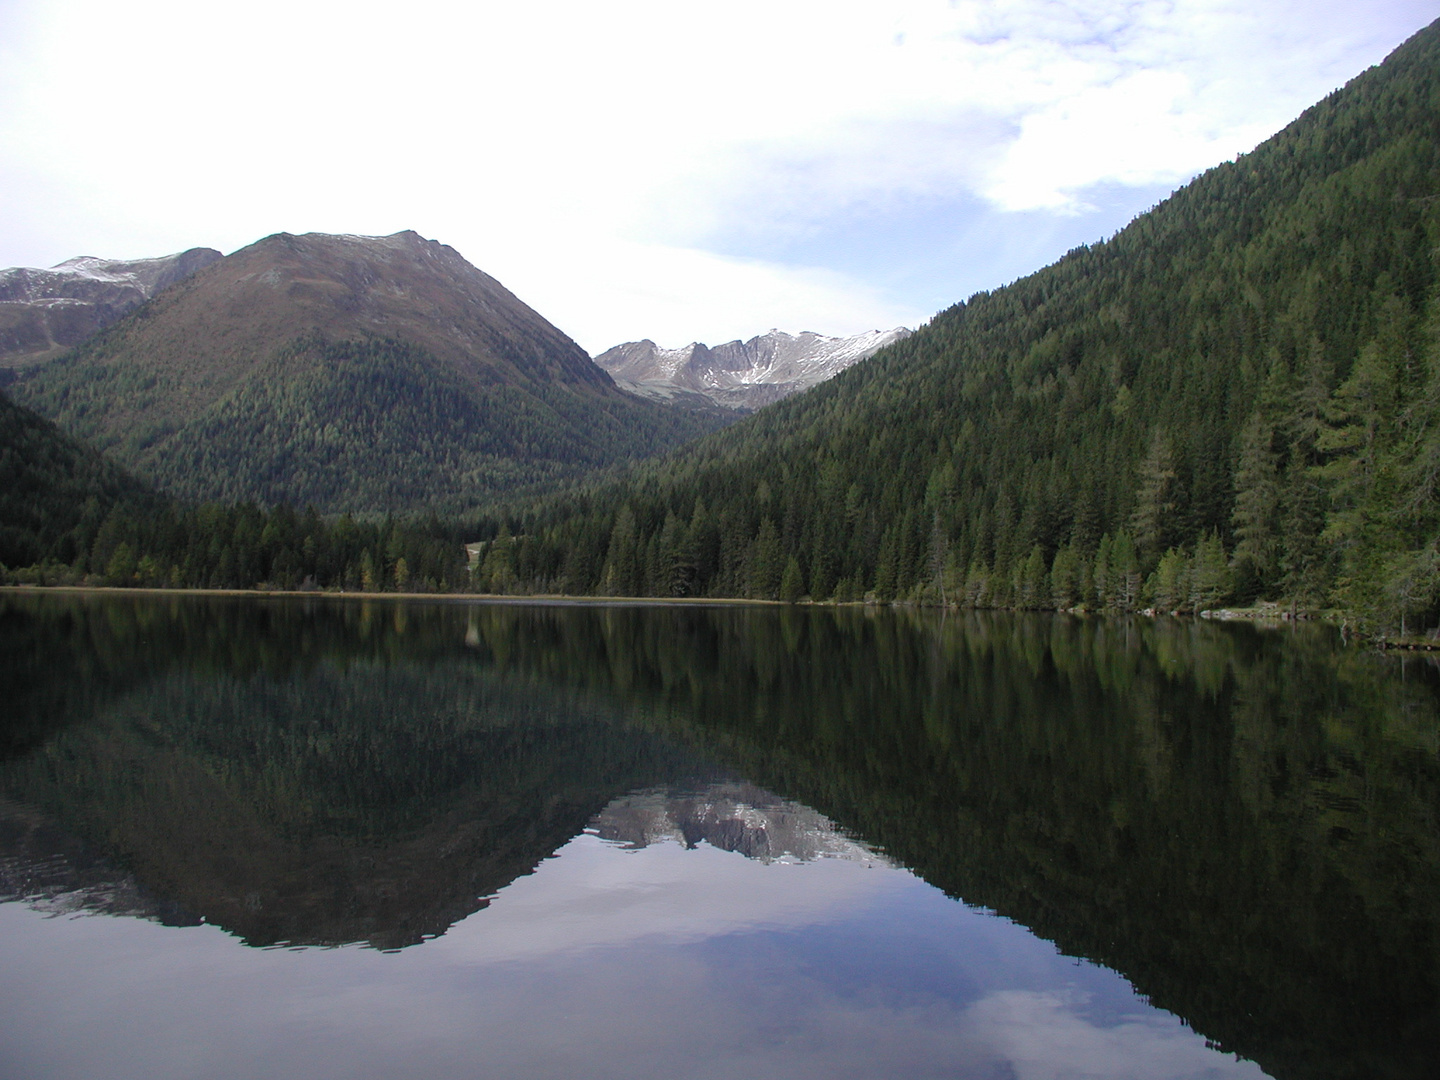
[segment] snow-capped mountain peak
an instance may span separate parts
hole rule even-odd
[[[828,337],[808,330],[796,335],[774,329],[745,341],[738,339],[713,347],[697,342],[678,348],[665,348],[648,339],[618,345],[597,357],[595,362],[607,370],[623,389],[668,402],[698,394],[725,408],[749,411],[824,381],[911,333],[903,327],[887,331],[874,330],[848,337]]]

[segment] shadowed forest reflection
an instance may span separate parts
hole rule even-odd
[[[0,838],[8,854],[63,851],[75,866],[105,859],[127,882],[130,910],[166,921],[210,920],[255,944],[365,942],[392,949],[437,935],[562,845],[626,793],[742,780],[808,806],[956,898],[1012,917],[1070,953],[1108,964],[1215,1042],[1282,1076],[1420,1076],[1440,1053],[1437,930],[1440,901],[1440,678],[1431,663],[1344,650],[1323,626],[1267,630],[1197,621],[807,609],[365,603],[336,601],[10,595],[0,599],[0,645],[8,697],[0,748]]]

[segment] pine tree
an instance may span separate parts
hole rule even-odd
[[[1138,468],[1138,484],[1135,495],[1135,507],[1129,519],[1138,558],[1152,564],[1158,558],[1175,506],[1172,488],[1176,475],[1173,456],[1168,437],[1158,428],[1152,436],[1149,450]]]
[[[476,567],[474,575],[476,587],[483,593],[505,594],[511,590],[515,582],[513,539],[507,522],[502,523],[499,534],[487,545]]]
[[[1080,561],[1074,545],[1068,545],[1056,552],[1050,572],[1051,588],[1051,603],[1058,610],[1067,610],[1076,606],[1082,596],[1080,566]]]
[[[1033,547],[1021,566],[1016,598],[1017,605],[1023,609],[1038,609],[1048,605],[1050,598],[1050,584],[1047,574],[1043,549],[1037,544]]]
[[[1110,591],[1110,605],[1122,612],[1131,612],[1139,606],[1142,578],[1138,554],[1133,540],[1127,532],[1120,531],[1110,545],[1108,578]]]
[[[1189,557],[1180,549],[1170,548],[1161,558],[1157,568],[1150,579],[1149,590],[1151,603],[1158,610],[1171,612],[1189,609],[1191,589],[1191,567]]]
[[[779,599],[786,603],[797,603],[803,595],[803,578],[798,560],[792,555],[787,561],[781,579],[779,589]]]
[[[1262,590],[1274,579],[1278,566],[1278,536],[1280,492],[1278,483],[1277,456],[1273,449],[1273,429],[1257,410],[1242,429],[1235,479],[1235,504],[1232,519],[1238,539],[1234,555],[1236,563],[1245,567],[1245,572],[1255,579]]]
[[[1229,595],[1231,582],[1229,566],[1219,535],[1213,532],[1197,543],[1190,576],[1190,607],[1197,612],[1211,609]]]
[[[765,517],[750,548],[747,594],[755,599],[776,599],[785,565],[778,531],[772,519]]]
[[[601,579],[601,590],[605,595],[620,596],[635,596],[640,594],[640,583],[642,576],[642,558],[635,515],[630,505],[626,502],[617,512],[608,543],[606,560]]]
[[[1092,589],[1096,605],[1100,610],[1112,606],[1114,598],[1114,589],[1112,569],[1112,549],[1115,543],[1107,532],[1101,538],[1093,564]]]

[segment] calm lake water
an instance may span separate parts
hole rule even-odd
[[[425,1077],[692,1078],[1431,1077],[1440,1061],[1440,684],[1434,664],[1343,650],[1325,627],[1270,630],[1197,622],[758,608],[622,607],[7,594],[0,608],[0,1076],[34,1078]]]

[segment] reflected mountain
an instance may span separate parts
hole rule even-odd
[[[1066,951],[1116,968],[1155,1003],[1278,1077],[1423,1076],[1440,1056],[1440,678],[1433,664],[1343,650],[1323,627],[1271,631],[1193,621],[924,614],[891,611],[597,607],[7,596],[0,599],[4,662],[25,664],[0,766],[0,793],[41,813],[130,876],[136,890],[259,944],[364,941],[390,949],[438,934],[583,830],[634,847],[673,837],[771,860],[880,857],[908,867],[953,897],[1019,921]]]
[[[202,921],[166,899],[151,895],[137,880],[48,819],[31,808],[0,800],[0,903],[21,902],[38,911],[57,916],[92,914],[135,917],[173,926],[196,926]]]
[[[37,695],[72,707],[44,718],[54,732],[41,748],[0,765],[0,789],[122,865],[143,890],[257,945],[334,945],[357,942],[395,949],[442,933],[576,835],[619,793],[681,778],[700,783],[714,771],[653,733],[628,730],[610,707],[590,705],[574,692],[498,683],[492,670],[474,663],[459,634],[433,635],[439,628],[396,607],[383,613],[346,604],[296,621],[281,607],[222,606],[224,632],[193,633],[194,604],[180,604],[177,619],[133,621],[144,605],[71,604],[57,617],[71,632],[36,634],[57,650],[55,671],[72,676],[92,634],[116,631],[130,642],[108,653],[125,672],[111,680],[106,661],[88,693]],[[28,739],[41,720],[27,713],[21,725]]]
[[[839,858],[871,865],[889,865],[889,861],[863,844],[843,835],[829,819],[808,807],[779,797],[754,785],[738,782],[718,782],[696,792],[675,792],[665,789],[640,791],[615,799],[589,823],[587,830],[600,838],[636,850],[664,841],[676,841],[691,849],[702,843],[764,862],[807,862],[822,858]]]

